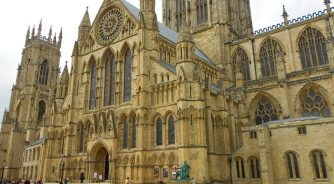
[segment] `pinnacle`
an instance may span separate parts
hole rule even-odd
[[[86,26],[90,27],[91,25],[89,14],[88,9],[88,7],[86,7],[86,11],[80,25],[80,27],[86,27]]]

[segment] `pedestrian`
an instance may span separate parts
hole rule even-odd
[[[93,176],[94,180],[93,182],[97,182],[98,176],[98,175],[97,171],[94,172],[94,178]]]
[[[68,177],[65,177],[64,182],[64,184],[68,184]]]
[[[84,179],[85,181],[85,176],[83,171],[81,171],[80,176],[80,183],[83,183]]]
[[[24,182],[24,184],[30,184],[30,179],[31,178],[27,177]]]
[[[196,184],[196,182],[194,178],[193,177],[191,183],[194,184]]]
[[[125,184],[130,184],[129,177],[127,177],[125,181]]]

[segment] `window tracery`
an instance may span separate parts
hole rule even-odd
[[[313,28],[309,27],[302,33],[302,34],[299,40],[299,47],[302,66],[303,69],[315,67],[328,64],[328,57],[325,38],[321,32]]]
[[[259,162],[257,158],[251,158],[250,161],[251,177],[253,179],[257,179],[261,178],[260,171],[260,167]]]
[[[45,113],[46,109],[46,105],[44,101],[40,101],[39,104],[38,117],[38,121],[42,120],[43,117]]]
[[[46,60],[41,64],[40,68],[39,79],[39,84],[46,85],[47,85],[48,77],[49,68],[48,67],[48,61]]]
[[[301,103],[302,113],[302,117],[316,116],[319,117],[327,117],[331,116],[330,110],[328,105],[326,101],[322,95],[316,89],[312,87],[311,87],[308,89],[302,94],[300,99]]]
[[[235,162],[236,166],[237,176],[237,178],[241,179],[242,177],[243,179],[246,178],[245,173],[244,159],[241,158],[237,158]]]
[[[282,52],[282,49],[278,42],[274,40],[269,38],[263,44],[260,50],[260,61],[261,65],[262,77],[266,77],[275,76],[277,75],[276,62],[277,58],[279,57]]]
[[[247,54],[244,50],[239,47],[236,51],[234,56],[233,59],[234,66],[233,64],[234,70],[234,74],[235,76],[237,72],[243,72],[244,81],[249,81],[250,79],[250,75],[249,60]]]
[[[114,57],[111,52],[108,52],[105,57],[104,59],[105,61],[105,65],[104,92],[104,106],[113,105],[115,104],[115,87],[116,69],[116,62]]]
[[[278,120],[278,112],[274,106],[268,98],[264,96],[263,98],[262,96],[258,106],[257,107],[255,113],[255,121],[257,125],[258,125],[271,121]]]

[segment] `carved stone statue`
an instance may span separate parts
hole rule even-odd
[[[189,173],[190,167],[187,162],[186,160],[181,168],[181,180],[188,180],[189,178]]]

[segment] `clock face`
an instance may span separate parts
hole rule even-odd
[[[103,16],[99,19],[96,31],[96,37],[99,44],[105,45],[109,44],[117,37],[121,30],[123,21],[123,15],[120,9],[113,7],[105,12]]]

